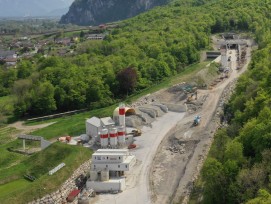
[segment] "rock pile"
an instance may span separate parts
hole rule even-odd
[[[184,144],[170,146],[170,147],[166,149],[170,151],[173,153],[177,153],[184,154],[185,152],[185,144],[183,143]]]
[[[29,203],[30,204],[60,204],[67,203],[66,200],[67,197],[72,190],[77,189],[75,182],[76,178],[82,175],[86,176],[89,171],[90,167],[91,160],[89,160],[84,163],[76,170],[74,172],[70,178],[66,180],[58,190],[50,194],[46,195],[42,198],[35,200]]]
[[[130,105],[131,108],[133,108],[141,106],[152,103],[157,101],[156,97],[152,94],[152,96],[150,93],[149,95],[142,97],[135,102]]]

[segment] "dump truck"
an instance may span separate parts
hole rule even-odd
[[[193,125],[196,126],[198,126],[200,122],[201,118],[200,116],[196,116],[194,119]]]

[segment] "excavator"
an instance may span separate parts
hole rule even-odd
[[[142,133],[140,129],[134,129],[136,130],[132,130],[130,134],[129,132],[128,135],[133,135],[135,137],[141,136]]]
[[[132,130],[132,133],[134,137],[141,136],[142,133],[140,129],[135,129],[137,130]]]
[[[188,96],[186,102],[189,103],[193,101],[193,100],[197,100],[197,90],[196,90],[189,95]]]

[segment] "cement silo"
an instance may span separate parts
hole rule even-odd
[[[118,143],[118,130],[116,128],[112,128],[111,130],[110,128],[110,134],[109,132],[110,138],[110,145],[112,148],[116,148]]]
[[[106,128],[102,129],[100,135],[100,139],[101,147],[103,148],[107,148],[108,144],[108,129],[104,129]]]
[[[125,127],[121,126],[119,127],[118,128],[118,143],[120,147],[123,147],[125,144]]]
[[[119,125],[125,127],[125,104],[121,103],[119,106]]]

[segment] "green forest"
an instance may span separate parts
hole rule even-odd
[[[14,114],[19,117],[26,116],[43,115],[52,113],[84,108],[95,108],[104,107],[122,100],[127,96],[137,92],[160,82],[167,78],[183,71],[187,65],[199,62],[199,51],[210,47],[210,34],[230,31],[245,32],[253,36],[259,45],[259,49],[253,53],[252,61],[247,72],[239,80],[234,94],[225,108],[225,117],[228,121],[228,127],[221,129],[217,132],[207,160],[204,165],[202,172],[203,203],[247,203],[251,204],[262,203],[271,203],[271,150],[271,87],[271,0],[174,0],[169,5],[157,8],[120,23],[120,27],[113,30],[106,37],[104,41],[90,41],[80,44],[77,49],[78,54],[72,58],[52,57],[46,58],[41,55],[37,54],[34,59],[21,61],[15,69],[0,69],[0,96],[14,95],[16,99],[14,107]]]
[[[229,122],[229,127],[221,129],[217,132],[207,160],[204,165],[202,173],[202,179],[204,182],[203,195],[204,193],[204,203],[247,203],[251,204],[262,203],[271,203],[271,196],[269,193],[271,189],[271,131],[271,115],[270,84],[271,74],[270,70],[271,64],[271,43],[267,44],[254,53],[249,69],[239,80],[234,94],[225,108],[225,115]],[[268,31],[266,36],[270,35],[270,31]],[[264,41],[269,38],[263,37]]]

